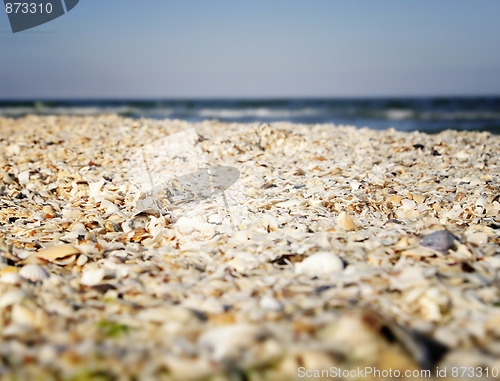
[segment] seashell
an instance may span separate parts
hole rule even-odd
[[[165,356],[164,361],[170,371],[180,379],[191,380],[196,380],[207,379],[213,371],[211,362],[201,357],[193,358],[186,358],[170,356]]]
[[[123,230],[123,228],[118,224],[114,222],[107,220],[104,223],[104,225],[105,229],[109,232],[122,232]]]
[[[487,196],[488,195],[484,194],[477,199],[475,205],[475,209],[476,213],[481,214],[485,213],[488,204],[487,200]]]
[[[208,217],[208,221],[209,223],[218,225],[222,224],[222,223],[224,219],[220,214],[213,214]]]
[[[468,241],[477,245],[484,244],[488,242],[488,235],[484,232],[474,232],[476,233],[472,233],[467,239]]]
[[[186,235],[192,233],[194,229],[194,225],[198,222],[195,218],[193,218],[182,216],[177,221],[175,225],[180,233],[184,235]]]
[[[28,297],[27,293],[24,291],[19,289],[15,289],[10,291],[9,291],[1,295],[0,300],[0,308],[4,308],[8,306],[16,304],[21,302]]]
[[[66,208],[62,210],[62,216],[64,219],[69,221],[76,220],[80,219],[81,215],[79,211],[75,208],[71,208],[67,209]]]
[[[201,335],[198,341],[198,346],[210,353],[212,359],[216,361],[221,361],[227,359],[236,358],[240,352],[248,350],[260,336],[259,334],[260,330],[258,327],[247,324],[233,324],[211,329]]]
[[[120,209],[117,205],[110,201],[105,199],[104,199],[102,200],[101,201],[101,208],[105,208],[107,213],[111,215],[111,214],[115,214],[120,216],[125,217],[125,215]]]
[[[419,194],[415,194],[413,195],[413,199],[417,204],[421,204],[425,201],[426,197],[423,195]]]
[[[150,236],[150,235],[145,229],[141,228],[137,228],[132,230],[131,230],[126,233],[124,233],[118,238],[122,241],[128,241],[139,242],[144,239]]]
[[[42,213],[43,217],[48,218],[54,218],[57,214],[55,210],[52,205],[45,205],[42,209]]]
[[[0,281],[1,283],[10,284],[16,284],[20,283],[22,279],[17,272],[9,272],[4,274],[0,277]]]
[[[18,180],[20,184],[24,186],[28,184],[29,182],[30,177],[30,173],[29,169],[18,174]]]
[[[387,201],[394,205],[399,205],[403,199],[405,197],[403,197],[399,195],[393,195],[389,197],[388,197]]]
[[[430,248],[441,253],[446,254],[448,250],[456,247],[455,241],[458,241],[458,238],[448,231],[446,230],[442,230],[430,234],[426,236],[422,239],[421,246]]]
[[[416,207],[416,202],[413,200],[407,199],[403,199],[401,203],[403,209],[408,210],[412,209]]]
[[[32,282],[42,281],[47,278],[49,277],[49,273],[42,267],[38,265],[33,264],[29,264],[24,266],[23,267],[19,272],[19,276]]]
[[[339,214],[339,215],[336,220],[336,224],[341,228],[348,231],[357,230],[357,228],[354,222],[345,211],[344,211]]]
[[[87,230],[85,226],[81,223],[76,223],[71,226],[71,231],[62,237],[60,238],[66,241],[70,241],[83,240],[87,234]]]
[[[105,270],[103,269],[95,269],[93,270],[87,270],[82,273],[82,277],[81,282],[83,285],[90,286],[94,286],[98,284],[104,279],[105,275]]]
[[[282,309],[282,304],[274,298],[266,295],[261,298],[259,304],[260,308],[270,311],[278,311]]]
[[[56,259],[51,261],[53,263],[61,266],[65,266],[70,264],[74,262],[77,256],[78,255],[71,255],[60,259]]]
[[[76,263],[78,266],[82,266],[86,264],[88,260],[88,257],[85,255],[83,254],[79,256]]]
[[[320,275],[328,274],[341,271],[344,267],[343,261],[336,255],[330,252],[320,252],[308,257],[301,262],[295,265],[295,270],[297,274],[304,274],[312,277]]]
[[[138,228],[140,228],[144,229],[150,218],[148,215],[140,213],[134,217],[128,222],[128,226],[129,226],[131,230]]]
[[[145,229],[152,216],[156,217],[160,217],[159,211],[155,209],[147,209],[133,215],[125,225],[129,229],[125,229],[128,231],[140,228]]]
[[[48,248],[40,251],[36,253],[36,257],[42,259],[49,261],[49,262],[64,266],[70,264],[74,262],[78,253],[79,255],[79,250],[71,245],[62,245]]]
[[[14,304],[11,314],[12,321],[18,324],[26,325],[31,327],[35,325],[35,318],[36,320],[35,312],[23,305],[19,304]]]

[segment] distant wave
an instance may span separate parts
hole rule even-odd
[[[475,130],[485,130],[500,134],[500,97],[450,97],[446,98],[396,98],[334,99],[233,99],[199,100],[195,99],[181,100],[97,100],[33,101],[0,101],[0,116],[19,117],[31,114],[40,115],[88,115],[115,114],[136,118],[140,117],[182,119],[190,121],[199,121],[207,119],[215,119],[227,122],[264,122],[287,121],[298,123],[320,123],[351,124],[361,127],[365,126],[376,129],[393,127],[400,130],[440,131],[444,129]]]

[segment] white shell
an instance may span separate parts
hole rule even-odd
[[[27,297],[27,295],[25,291],[17,289],[15,289],[7,292],[0,297],[0,308],[4,308],[11,305],[19,303]]]
[[[304,274],[310,276],[315,276],[327,274],[341,271],[344,267],[343,261],[336,255],[330,252],[319,252],[307,258],[301,262],[295,265],[295,270],[297,274]]]
[[[105,274],[105,270],[103,269],[97,269],[95,270],[88,270],[83,272],[82,277],[81,283],[84,285],[89,286],[93,286],[99,284],[104,278]]]
[[[416,202],[412,200],[407,199],[403,199],[402,201],[402,205],[403,209],[409,210],[415,208],[416,206]]]
[[[229,358],[232,356],[238,356],[238,353],[250,347],[258,335],[259,331],[259,328],[248,324],[233,324],[212,329],[202,334],[198,341],[199,347],[209,351],[213,360],[218,361]]]
[[[486,233],[482,232],[475,232],[468,237],[468,241],[470,242],[478,245],[487,243],[488,241],[488,236]]]
[[[19,275],[23,278],[33,282],[42,281],[47,278],[49,277],[49,273],[42,267],[38,265],[32,264],[28,264],[30,265],[26,265],[20,270],[19,271]]]
[[[220,224],[223,222],[224,218],[224,217],[219,214],[213,214],[208,217],[208,222],[212,224]]]
[[[15,284],[20,283],[22,279],[17,272],[8,272],[0,277],[0,281],[1,283],[10,284]]]
[[[79,256],[76,263],[78,266],[82,266],[86,264],[88,261],[88,257],[85,255],[83,254]]]
[[[13,307],[11,314],[12,321],[18,324],[20,324],[30,326],[34,326],[35,322],[35,313],[30,309],[23,305],[19,304],[15,304]]]
[[[266,295],[261,298],[261,299],[259,303],[260,308],[270,311],[278,311],[282,309],[282,305],[279,301],[272,297],[267,295]]]
[[[30,172],[31,171],[27,170],[20,173],[19,172],[18,178],[19,182],[21,185],[25,185],[29,183],[30,176]]]

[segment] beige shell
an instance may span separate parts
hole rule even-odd
[[[79,251],[78,249],[71,245],[62,245],[48,248],[36,253],[36,257],[40,258],[59,265],[66,265],[70,264],[74,262]]]
[[[42,215],[46,218],[54,218],[56,215],[57,214],[54,208],[50,205],[47,205],[42,208]]]
[[[357,230],[357,227],[354,222],[345,211],[344,211],[339,214],[339,215],[336,220],[336,222],[339,227],[348,231],[355,230]]]

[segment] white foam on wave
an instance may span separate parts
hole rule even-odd
[[[500,112],[474,111],[455,111],[451,112],[425,112],[418,114],[419,118],[429,120],[500,120]]]
[[[388,109],[385,113],[385,117],[390,120],[402,120],[411,119],[413,118],[415,114],[414,112],[410,110],[392,109]]]
[[[229,119],[252,118],[292,118],[302,116],[318,115],[320,110],[311,108],[306,108],[294,110],[276,109],[261,107],[259,108],[235,109],[218,109],[208,108],[200,109],[197,113],[197,115],[207,118],[225,118]]]

